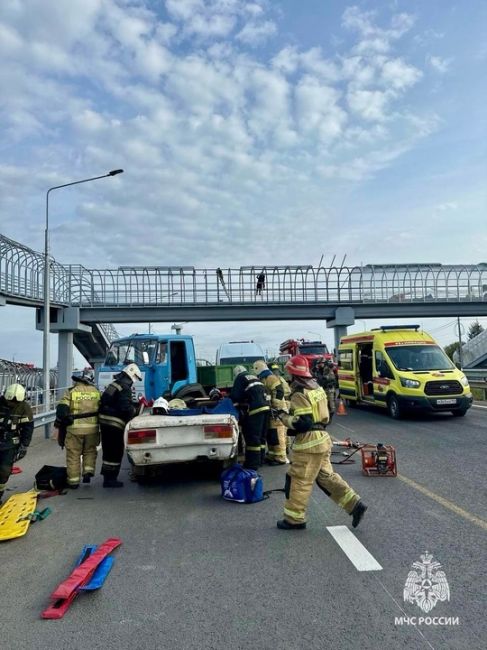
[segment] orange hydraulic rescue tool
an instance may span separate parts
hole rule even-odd
[[[362,469],[362,473],[367,476],[397,476],[397,465],[395,448],[390,445],[385,445],[381,443],[375,444],[354,442],[349,439],[341,441],[333,440],[333,445],[355,450],[351,453],[343,453],[347,457],[341,461],[336,462],[333,464],[347,464],[355,462],[350,458],[359,450],[361,451]]]

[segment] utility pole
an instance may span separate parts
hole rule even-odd
[[[463,357],[462,344],[462,340],[461,333],[462,335],[460,317],[457,317],[458,338],[459,344],[459,356],[460,368],[463,368]]]

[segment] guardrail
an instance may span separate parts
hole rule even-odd
[[[483,368],[479,369],[464,369],[463,371],[469,382],[471,388],[478,389],[481,393],[482,397],[481,398],[483,401],[487,400],[487,368]]]
[[[55,421],[56,417],[56,412],[57,411],[54,410],[42,413],[33,415],[34,429],[40,427],[44,427],[44,437],[49,440],[49,428],[51,424]]]

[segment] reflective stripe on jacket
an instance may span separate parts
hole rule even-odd
[[[75,382],[74,386],[67,390],[60,401],[59,406],[63,405],[69,408],[69,414],[75,418],[79,415],[96,412],[98,411],[100,402],[100,393],[96,387],[80,382]],[[98,433],[99,428],[97,415],[91,417],[75,419],[72,425],[67,427],[67,433],[71,433],[77,435],[85,435]]]

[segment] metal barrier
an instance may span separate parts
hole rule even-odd
[[[482,395],[482,400],[487,400],[487,368],[483,368],[479,369],[462,369],[469,382],[470,387],[480,390]]]

